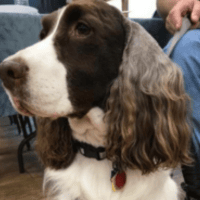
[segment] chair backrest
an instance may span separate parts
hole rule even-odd
[[[38,35],[42,27],[40,21],[42,15],[39,14],[37,15],[21,14],[13,13],[0,13],[0,62],[7,57],[15,53],[19,50],[31,45],[37,42],[39,38],[38,39]]]

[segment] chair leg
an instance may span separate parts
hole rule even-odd
[[[18,157],[19,171],[20,173],[24,173],[25,172],[23,158],[23,149],[25,145],[29,144],[29,141],[35,137],[36,135],[36,131],[35,131],[29,135],[25,138],[23,139],[18,148]]]
[[[28,136],[26,129],[26,125],[25,127],[26,123],[25,120],[24,120],[22,115],[19,115],[19,118],[21,126],[23,133],[23,135],[25,139],[29,137]],[[27,144],[27,149],[29,152],[30,148],[30,144],[27,140],[26,146]]]
[[[32,129],[30,121],[32,119],[28,117],[25,117],[25,123],[27,123],[29,128],[29,130],[30,132],[28,133],[32,133]]]
[[[14,122],[17,126],[18,131],[18,135],[20,135],[21,131],[20,124],[18,118],[18,116],[16,115],[11,116],[13,117],[13,120]]]
[[[10,121],[10,125],[12,125],[14,123],[13,116],[8,116]]]

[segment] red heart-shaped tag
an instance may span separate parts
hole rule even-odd
[[[116,175],[115,175],[111,178],[112,186],[113,191],[120,190],[125,185],[126,181],[126,173],[124,172],[118,173],[120,172],[116,173]]]
[[[126,176],[125,172],[121,172],[123,173],[117,173],[115,180],[115,184],[118,189],[121,189],[125,184],[126,180]]]

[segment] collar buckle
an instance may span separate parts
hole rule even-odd
[[[101,160],[105,159],[106,157],[106,151],[104,147],[99,147],[97,148],[89,144],[82,142],[80,142],[76,140],[75,142],[74,140],[74,143],[76,150],[80,152],[80,153],[86,157],[90,158],[94,158],[100,161]]]

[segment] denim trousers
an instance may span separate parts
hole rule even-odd
[[[186,185],[186,191],[189,196],[200,200],[200,29],[194,29],[196,30],[191,30],[186,33],[180,40],[176,45],[170,57],[173,61],[182,71],[184,78],[185,89],[187,93],[191,98],[192,116],[191,123],[192,121],[192,129],[193,131],[191,141],[191,152],[194,159],[194,163],[190,166],[182,166],[182,171],[183,175]],[[171,40],[162,51],[166,52],[170,45]]]

